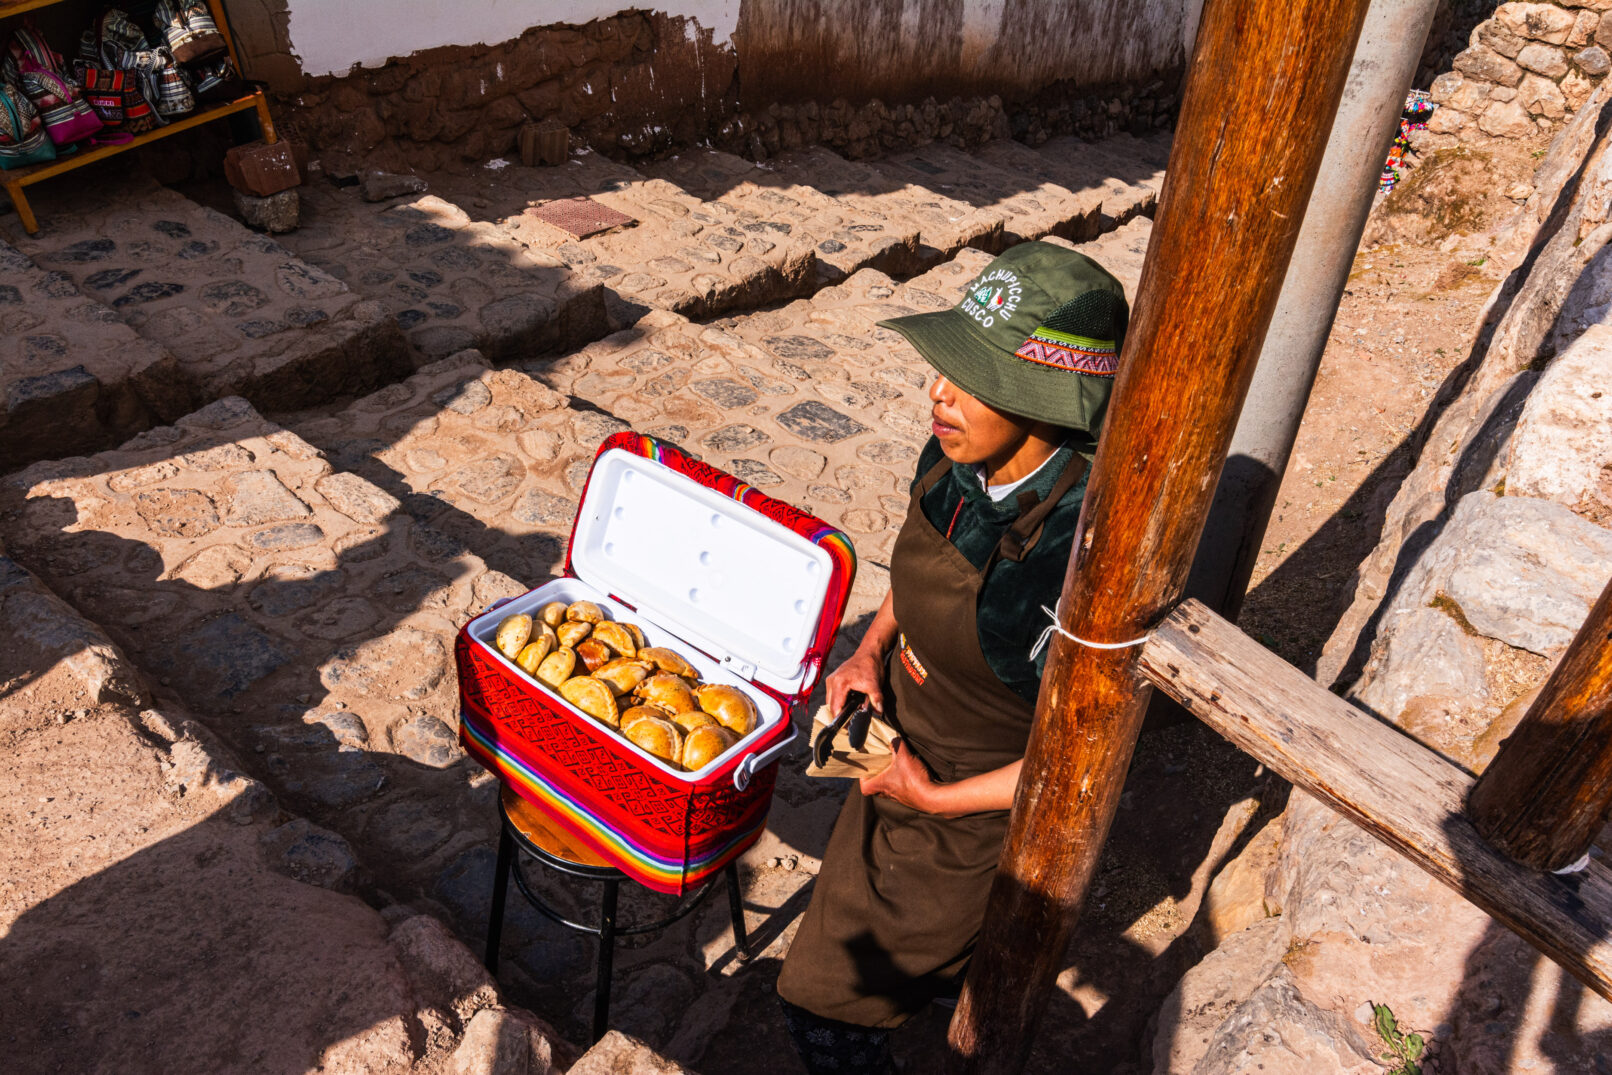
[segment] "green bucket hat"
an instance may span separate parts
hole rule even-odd
[[[952,309],[897,318],[878,323],[903,335],[938,372],[967,393],[1001,411],[1097,435],[1107,406],[1129,317],[1122,284],[1088,256],[1047,242],[1028,242],[1013,247],[990,263],[967,287],[964,298]]]

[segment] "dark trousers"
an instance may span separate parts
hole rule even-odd
[[[780,998],[779,1003],[796,1050],[809,1075],[891,1075],[890,1031],[824,1018]]]

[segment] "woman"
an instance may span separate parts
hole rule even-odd
[[[808,910],[780,973],[778,990],[792,1035],[809,1072],[887,1071],[889,1031],[941,994],[955,994],[977,937],[1014,797],[1045,659],[1029,655],[1062,586],[1091,456],[1106,406],[1128,315],[1121,284],[1091,260],[1065,248],[1036,242],[1016,246],[987,266],[954,309],[881,322],[910,341],[939,374],[930,390],[934,435],[920,456],[908,512],[891,556],[891,589],[855,653],[826,679],[829,710],[837,713],[849,691],[862,691],[902,734],[891,767],[852,789],[831,836]]]

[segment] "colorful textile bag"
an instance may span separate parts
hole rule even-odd
[[[199,102],[214,103],[225,100],[232,100],[248,93],[251,87],[238,76],[228,56],[220,56],[204,63],[191,65],[187,72],[194,81],[194,91]]]
[[[0,83],[0,169],[9,170],[54,160],[57,155],[55,145],[47,136],[36,110],[19,88],[7,83]]]
[[[156,28],[174,59],[180,63],[195,63],[227,50],[226,43],[215,22],[205,0],[158,0],[153,13]]]
[[[171,119],[195,110],[196,101],[186,77],[176,64],[170,62],[155,72],[157,95],[154,104],[157,111],[164,119]]]
[[[104,123],[74,85],[54,71],[41,67],[30,54],[19,62],[19,86],[38,111],[41,122],[51,141],[58,146],[69,145],[94,135],[103,128]]]
[[[87,100],[108,129],[133,135],[154,129],[160,122],[139,88],[139,80],[135,72],[102,68],[80,62],[79,72],[82,79]]]

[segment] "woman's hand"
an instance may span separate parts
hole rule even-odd
[[[847,695],[854,690],[865,694],[873,708],[882,713],[882,688],[883,660],[865,648],[859,648],[853,655],[827,676],[825,682],[828,710],[831,716],[837,716],[841,711]]]
[[[848,693],[858,691],[864,693],[875,710],[883,712],[883,680],[884,656],[894,645],[899,632],[893,612],[893,596],[887,593],[854,654],[824,678],[829,715],[838,717]]]
[[[899,739],[894,742],[893,760],[890,766],[878,774],[860,779],[860,789],[865,796],[882,795],[910,808],[925,813],[939,813],[936,801],[937,792],[943,787],[933,780],[924,764],[906,746],[905,742]]]

